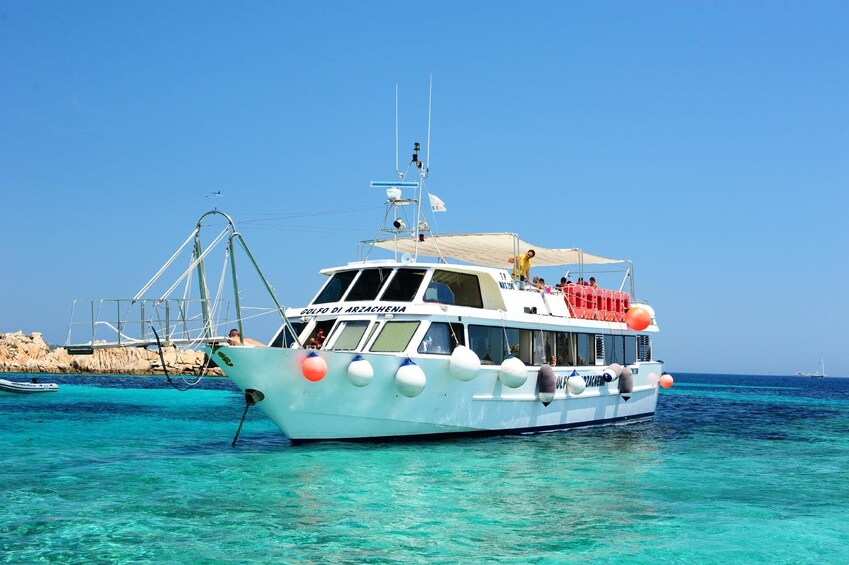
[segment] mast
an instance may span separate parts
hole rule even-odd
[[[399,109],[399,90],[397,82],[395,88],[395,170],[397,181],[371,181],[370,187],[386,189],[386,213],[382,224],[377,233],[391,233],[396,243],[400,234],[407,234],[414,239],[414,260],[418,260],[419,243],[423,241],[424,233],[430,231],[422,204],[425,180],[428,176],[430,153],[432,96],[432,73],[429,78],[429,92],[427,128],[427,149],[426,164],[420,157],[421,143],[415,141],[411,161],[403,172],[398,165]],[[406,225],[410,218],[402,218],[402,206],[415,205],[413,221],[415,225]],[[405,181],[412,166],[418,169],[419,177],[416,181]],[[417,193],[411,198],[402,198],[402,189],[417,189]],[[395,260],[398,260],[397,244],[395,250]],[[364,254],[366,259],[370,254],[370,250]]]
[[[399,90],[398,83],[396,83],[395,88],[395,168],[396,176],[402,181],[404,175],[400,172],[399,168],[398,153],[398,143],[399,121]]]
[[[431,121],[432,99],[432,74],[429,74],[429,81],[428,108],[427,135],[427,148],[426,166],[419,160],[417,155],[420,148],[419,142],[414,144],[415,151],[413,157],[420,172],[419,179],[419,192],[418,196],[416,224],[414,232],[415,240],[415,260],[418,260],[418,253],[419,243],[422,237],[421,232],[421,228],[424,218],[422,211],[422,201],[424,182],[429,169],[431,137]]]

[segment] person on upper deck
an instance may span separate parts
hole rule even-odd
[[[599,288],[595,278],[594,277],[590,277],[589,281],[589,285],[594,288]]]
[[[535,251],[532,248],[523,255],[518,255],[507,260],[509,263],[513,264],[513,277],[521,281],[526,281],[529,276],[529,272],[531,265],[531,261],[535,256]]]
[[[561,289],[563,289],[567,284],[571,284],[571,282],[565,277],[561,277],[560,281],[556,286],[556,288]]]
[[[577,285],[588,285],[588,283],[582,278],[584,277],[579,277],[577,283]]]

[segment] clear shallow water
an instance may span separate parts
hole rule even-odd
[[[230,446],[244,406],[243,396],[226,380],[205,380],[201,389],[178,393],[158,377],[44,376],[43,382],[60,382],[58,394],[0,397],[0,471],[0,562],[194,562],[403,563],[415,562],[562,563],[847,563],[849,553],[849,379],[678,374],[674,389],[663,390],[654,422],[526,436],[419,443],[346,444],[328,443],[293,447],[259,411],[252,407],[235,450]],[[0,375],[25,381],[30,375]]]

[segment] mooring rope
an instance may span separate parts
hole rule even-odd
[[[184,392],[200,383],[212,360],[210,355],[205,355],[206,359],[204,364],[201,368],[200,374],[196,380],[190,382],[181,377],[181,379],[185,385],[185,388],[182,388],[170,378],[164,357],[163,348],[157,331],[154,325],[151,322],[150,326],[156,339],[158,351],[164,374],[168,383],[174,388],[179,391]]]

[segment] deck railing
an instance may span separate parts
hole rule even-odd
[[[95,300],[74,300],[66,344],[85,345],[93,348],[145,346],[157,343],[157,335],[162,345],[186,345],[216,338],[208,335],[203,313],[205,307],[210,314],[215,335],[224,335],[220,328],[225,328],[231,323],[228,319],[229,302],[222,300],[180,299],[95,299]]]

